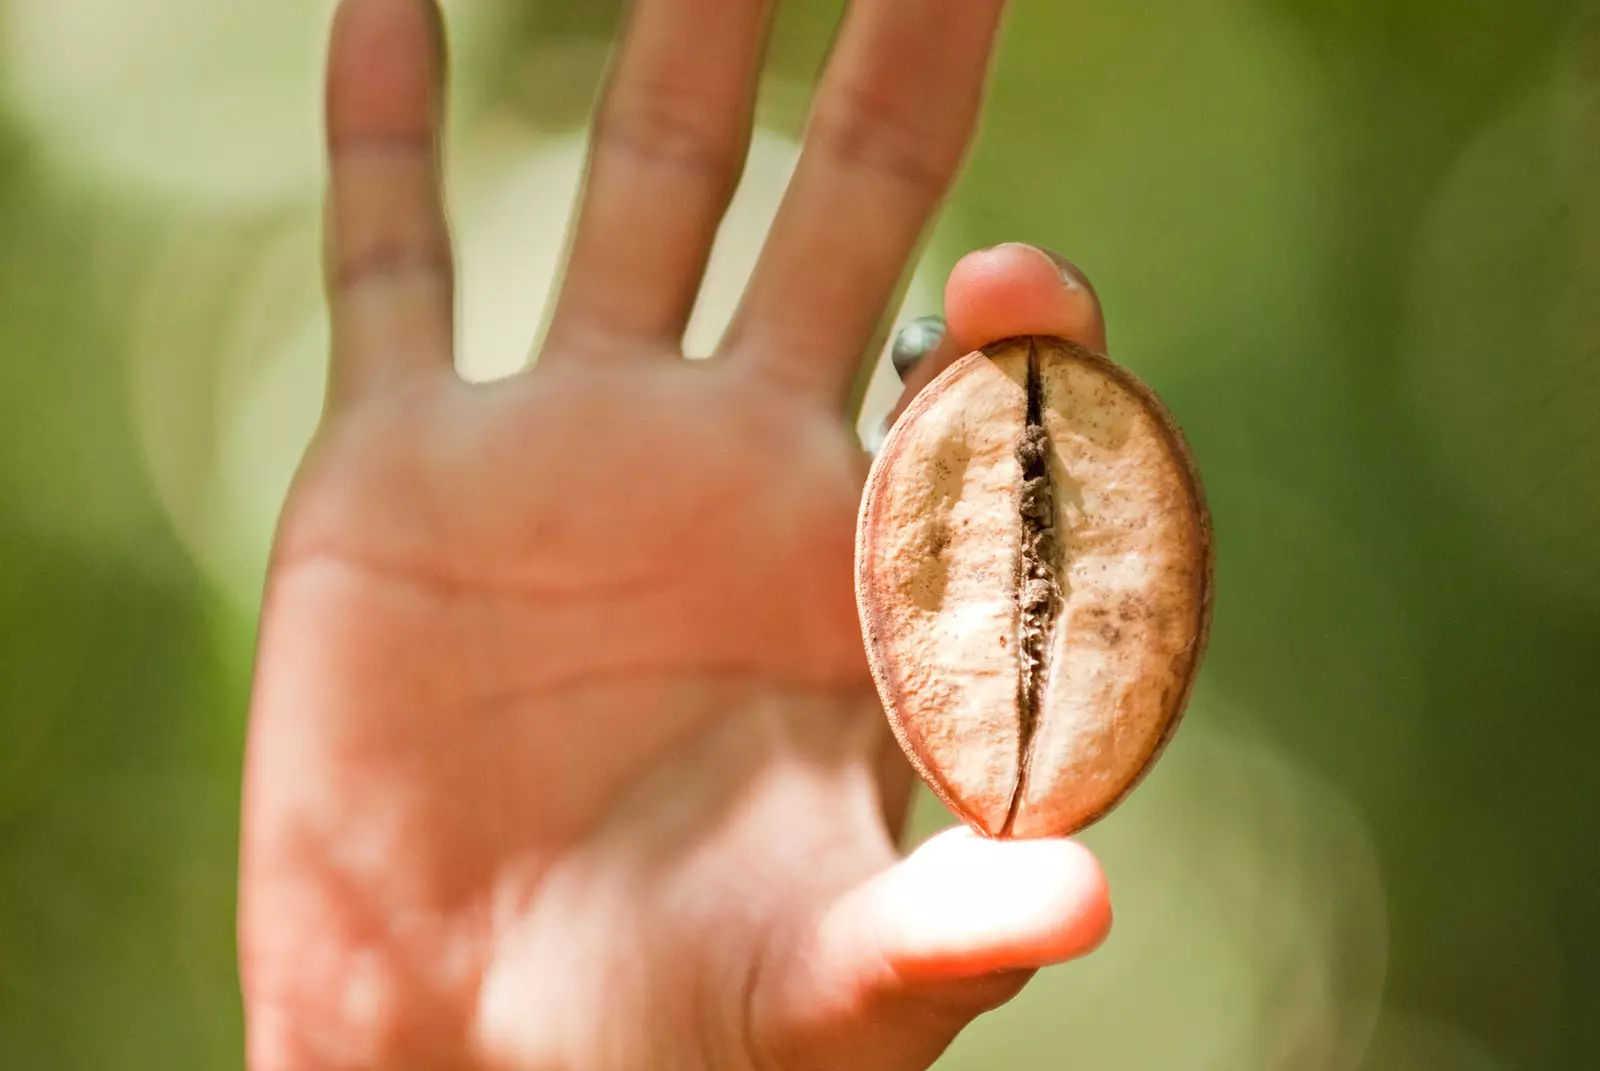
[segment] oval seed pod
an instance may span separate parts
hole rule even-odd
[[[889,432],[871,468],[859,516],[856,551],[856,595],[871,669],[896,738],[919,774],[957,815],[986,836],[1019,838],[1069,835],[1103,816],[1133,788],[1155,761],[1181,717],[1203,654],[1212,607],[1211,520],[1191,454],[1172,418],[1148,387],[1105,357],[1058,338],[1008,339],[958,360],[919,394]]]

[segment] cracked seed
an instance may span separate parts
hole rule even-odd
[[[858,526],[856,584],[868,660],[896,738],[923,779],[958,816],[988,837],[1035,837],[1068,835],[1106,813],[1145,775],[1179,721],[1203,653],[1211,606],[1211,533],[1200,481],[1175,423],[1148,388],[1104,357],[1056,338],[1009,339],[959,360],[920,393],[886,438],[869,475]],[[933,554],[927,531],[942,533]]]

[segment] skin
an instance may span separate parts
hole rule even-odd
[[[926,1068],[970,1019],[1014,996],[1035,968],[1086,954],[1105,938],[1111,919],[1106,879],[1090,853],[1069,839],[997,844],[951,830],[901,860],[895,846],[913,782],[873,695],[851,593],[853,528],[866,463],[841,411],[857,362],[970,139],[1001,4],[992,0],[856,0],[833,54],[800,168],[724,346],[707,362],[684,362],[678,347],[718,221],[739,175],[767,11],[759,2],[639,0],[599,116],[584,204],[548,341],[532,371],[489,386],[468,386],[453,374],[451,257],[436,155],[443,78],[437,15],[424,0],[344,0],[333,31],[327,115],[331,154],[327,256],[334,349],[326,415],[284,511],[265,600],[246,760],[239,947],[253,1069]],[[907,396],[957,355],[1005,335],[1045,331],[1103,347],[1104,323],[1088,282],[1033,246],[1007,245],[967,256],[949,277],[947,338],[913,375]]]

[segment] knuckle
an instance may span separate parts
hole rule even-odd
[[[376,133],[352,133],[335,131],[330,137],[328,144],[329,154],[335,166],[343,164],[365,165],[370,164],[391,164],[396,161],[420,160],[428,161],[435,155],[436,143],[432,135],[424,132]]]
[[[662,85],[640,86],[617,96],[602,112],[595,130],[596,147],[606,154],[618,154],[650,165],[691,172],[730,184],[742,150],[735,133],[716,120],[716,112],[687,92]]]
[[[809,134],[813,146],[840,167],[883,175],[926,196],[940,196],[954,171],[965,139],[952,138],[942,123],[924,114],[916,101],[861,83],[846,82],[836,87],[817,108]]]
[[[374,285],[391,285],[409,282],[436,282],[448,286],[453,279],[454,271],[453,259],[447,246],[436,243],[388,239],[375,241],[340,258],[333,271],[332,288],[336,294],[346,294]]]

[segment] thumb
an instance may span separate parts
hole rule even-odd
[[[1104,940],[1112,923],[1109,893],[1102,869],[1088,850],[1071,840],[994,841],[957,828],[934,837],[901,862],[847,892],[828,908],[796,950],[795,970],[784,971],[788,1010],[810,1009],[815,1030],[801,1030],[807,1055],[818,1067],[927,1068],[972,1019],[1014,997],[1037,968],[1086,955]]]

